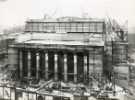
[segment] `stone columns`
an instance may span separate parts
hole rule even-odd
[[[67,81],[67,54],[64,54],[64,81]]]
[[[58,55],[56,53],[54,56],[54,78],[57,82],[58,78]]]
[[[74,81],[76,84],[77,80],[77,56],[78,55],[74,54]]]
[[[30,78],[31,76],[31,53],[32,52],[28,51],[28,57],[27,55],[28,59],[28,76],[26,77]]]
[[[45,79],[48,80],[48,53],[45,53]]]
[[[88,56],[84,55],[84,82],[87,78],[87,57]]]
[[[20,79],[24,78],[23,77],[23,68],[22,55],[22,51],[20,49],[19,56],[19,65],[20,69],[19,67],[20,71]]]
[[[39,59],[39,53],[36,53],[36,79],[39,79],[39,61],[40,57]]]
[[[89,53],[89,77],[93,72],[94,74],[93,70],[94,72],[93,66],[93,62],[94,64],[93,59],[93,54],[91,53]]]

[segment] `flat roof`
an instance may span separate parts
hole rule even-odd
[[[27,22],[104,22],[104,19],[92,18],[88,18],[74,17],[62,17],[58,18],[49,18],[35,19],[28,19]]]

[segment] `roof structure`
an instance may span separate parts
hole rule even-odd
[[[87,18],[73,17],[61,17],[59,18],[55,18],[57,19],[52,18],[48,18],[38,19],[28,19],[27,22],[104,22],[104,19],[91,18]]]
[[[99,35],[89,34],[85,33],[87,34],[75,33],[69,33],[71,34],[67,33],[27,33],[19,35],[16,41],[16,44],[28,44],[33,45],[31,44],[36,45],[63,45],[67,46],[65,45],[70,46],[104,46],[104,42],[101,36]]]

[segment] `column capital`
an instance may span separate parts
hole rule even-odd
[[[48,62],[48,53],[45,53],[45,58]]]
[[[64,62],[67,62],[67,54],[64,54]]]
[[[39,56],[39,52],[36,52],[36,56]]]
[[[77,56],[78,55],[74,54],[74,63],[77,63]]]
[[[84,63],[87,63],[87,57],[88,56],[84,55]]]
[[[56,52],[54,55],[54,60],[56,61],[58,58],[58,54]]]
[[[31,51],[28,51],[28,59],[31,59]]]

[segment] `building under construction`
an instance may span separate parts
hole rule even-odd
[[[19,35],[16,39],[15,43],[9,46],[8,54],[9,58],[9,70],[13,73],[11,77],[16,79],[17,81],[32,80],[38,80],[36,81],[43,80],[47,81],[50,80],[67,82],[80,83],[89,83],[91,80],[91,76],[102,82],[102,77],[104,76],[110,80],[111,80],[115,77],[114,72],[116,76],[117,74],[117,78],[122,76],[128,78],[127,55],[127,32],[124,28],[117,24],[117,22],[103,19],[82,18],[70,17],[61,17],[63,18],[49,19],[51,18],[39,19],[35,19],[27,20],[24,33]]]

